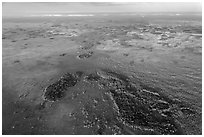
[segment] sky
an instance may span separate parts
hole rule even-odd
[[[56,3],[52,2],[34,2],[36,3],[30,2],[15,2],[17,3],[11,2],[3,2],[2,7],[2,15],[5,16],[26,16],[35,15],[50,14],[71,13],[91,13],[112,12],[163,12],[202,12],[202,4],[197,2],[187,3],[182,2],[178,3],[174,2],[175,3],[148,2],[144,3],[140,2],[113,2],[79,2],[75,3],[71,2],[61,2]]]

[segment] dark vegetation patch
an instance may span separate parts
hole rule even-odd
[[[134,65],[134,61],[130,61],[130,64],[131,66]]]
[[[127,53],[123,53],[123,56],[129,56],[129,54]]]
[[[144,62],[144,59],[141,59],[140,62]]]
[[[58,56],[65,56],[67,54],[65,53],[61,54]]]
[[[89,52],[81,54],[78,56],[80,59],[90,58],[93,54],[93,51],[89,51]]]
[[[44,45],[37,45],[37,47],[42,47]]]
[[[14,63],[20,63],[20,60],[15,60]]]
[[[45,91],[44,96],[45,100],[54,101],[55,101],[59,100],[65,96],[65,91],[70,87],[72,87],[76,85],[83,73],[79,71],[74,74],[71,73],[67,73],[61,77],[58,81],[52,84],[45,88]]]
[[[11,42],[16,42],[16,40],[12,40]]]

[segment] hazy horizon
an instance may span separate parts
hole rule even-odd
[[[55,2],[57,3],[49,2],[12,2],[6,3],[8,2],[3,2],[2,7],[2,16],[5,17],[29,16],[35,15],[52,14],[65,14],[86,13],[113,13],[130,12],[135,13],[144,12],[144,13],[159,12],[202,12],[202,4],[197,2],[186,3],[182,2],[178,3],[173,2],[175,3],[147,2],[128,2],[95,2]]]

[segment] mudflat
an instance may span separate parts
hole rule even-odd
[[[202,20],[201,16],[191,15],[170,16],[165,15],[149,15],[144,17],[136,15],[118,15],[83,17],[34,17],[3,19],[2,38],[2,77],[3,83],[2,88],[2,134],[66,134],[70,135],[75,134],[104,134],[108,135],[113,134],[155,134],[202,134]]]

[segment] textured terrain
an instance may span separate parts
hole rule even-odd
[[[195,134],[193,135],[202,134],[202,25],[201,17],[196,15],[170,16],[136,16],[109,15],[111,16],[79,17],[51,17],[37,18],[37,17],[18,19],[4,19],[2,31],[2,78],[3,82],[2,89],[2,134],[69,134],[103,134],[107,135],[118,134],[128,135],[129,134]]]

